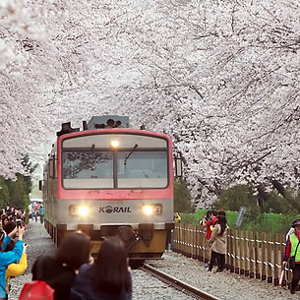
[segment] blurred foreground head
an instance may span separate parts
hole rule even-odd
[[[95,266],[95,286],[97,290],[112,293],[117,295],[122,292],[127,292],[131,289],[129,272],[127,262],[127,253],[124,242],[117,236],[108,237],[102,244],[100,250],[98,253],[97,260]]]
[[[58,249],[57,254],[57,261],[62,264],[66,264],[74,270],[77,270],[83,263],[88,263],[90,255],[90,241],[87,235],[80,231],[76,231],[67,236],[63,239],[61,244]]]

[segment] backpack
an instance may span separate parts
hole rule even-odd
[[[34,280],[35,281],[27,282],[25,283],[18,300],[54,300],[54,289],[48,284],[44,281]]]

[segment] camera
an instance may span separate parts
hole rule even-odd
[[[21,219],[17,219],[16,222],[18,228],[22,227],[22,223]]]

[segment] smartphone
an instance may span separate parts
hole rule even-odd
[[[21,219],[17,219],[16,222],[18,228],[22,227],[22,223]]]

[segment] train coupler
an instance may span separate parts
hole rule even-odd
[[[120,226],[117,230],[117,234],[123,241],[125,243],[127,252],[137,243],[141,240],[140,236],[137,234],[135,232],[131,227],[125,226]]]

